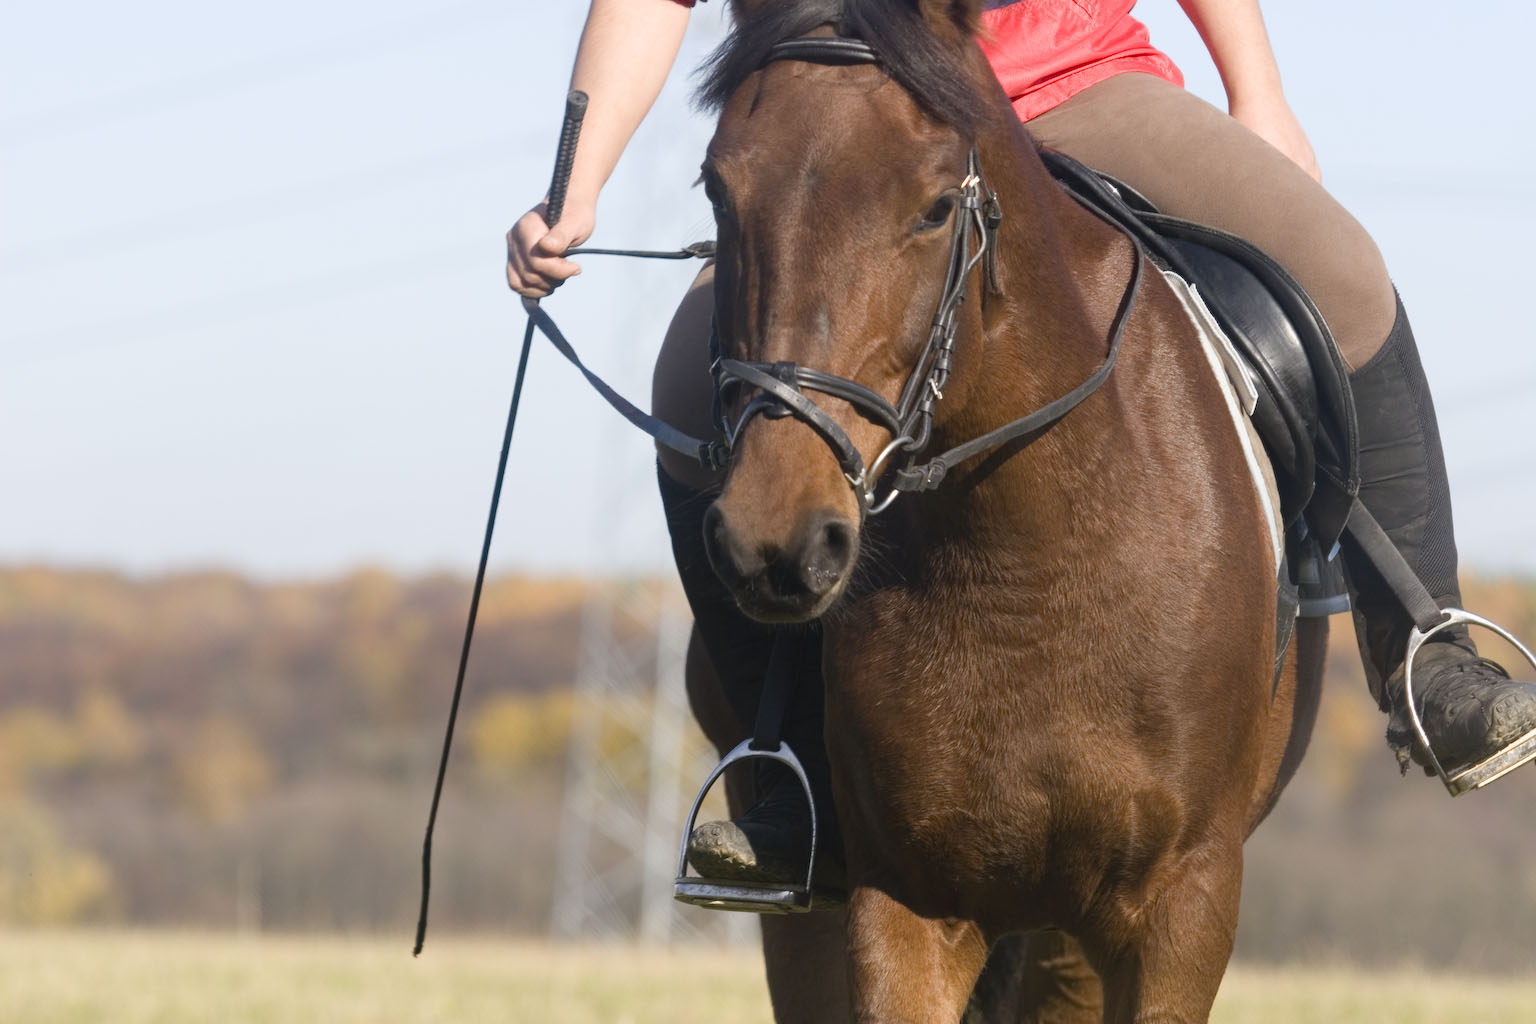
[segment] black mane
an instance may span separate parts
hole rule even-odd
[[[731,34],[700,68],[699,105],[717,113],[746,77],[762,66],[770,48],[778,42],[804,35],[821,25],[834,24],[839,35],[862,39],[880,55],[880,67],[904,87],[930,115],[970,136],[974,134],[982,103],[959,68],[962,56],[957,46],[938,37],[924,19],[915,0],[780,0],[767,6],[767,12],[738,20]]]

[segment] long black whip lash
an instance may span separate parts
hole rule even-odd
[[[523,304],[529,315],[517,370],[466,627],[423,846],[421,899],[413,955],[418,957],[424,947],[430,888],[430,864],[433,832],[439,808],[457,715],[459,710],[468,658],[478,610],[506,467],[534,332],[533,310],[538,307],[538,300],[524,297]],[[588,97],[581,90],[572,90],[568,95],[545,217],[546,223],[552,228],[560,220]]]

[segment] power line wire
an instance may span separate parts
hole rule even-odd
[[[116,349],[160,340],[164,335],[225,326],[336,299],[370,293],[394,286],[404,280],[419,280],[449,273],[463,275],[472,251],[462,243],[415,252],[383,261],[343,268],[279,284],[232,292],[173,307],[92,323],[71,326],[7,339],[4,352],[11,367],[108,349]],[[487,279],[494,281],[495,255],[473,252],[474,260],[487,259]],[[59,346],[86,335],[107,339],[91,343]]]
[[[509,141],[487,141],[381,167],[312,179],[260,192],[232,196],[168,212],[152,214],[118,224],[36,240],[0,252],[0,270],[34,271],[58,264],[145,248],[165,242],[214,234],[268,221],[275,215],[290,214],[329,205],[339,195],[349,200],[365,198],[397,187],[432,178],[441,168],[475,166],[511,158]]]
[[[256,87],[323,68],[383,53],[401,46],[415,46],[435,38],[509,19],[513,13],[503,4],[463,3],[447,9],[434,9],[428,14],[371,30],[351,31],[289,51],[137,86],[117,86],[109,93],[0,120],[0,149],[10,149],[92,127]]]

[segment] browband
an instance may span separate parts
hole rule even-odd
[[[763,63],[781,60],[801,60],[825,64],[875,64],[879,62],[878,54],[863,40],[839,37],[802,37],[779,42],[770,48]]]

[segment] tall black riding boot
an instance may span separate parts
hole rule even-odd
[[[1356,404],[1360,440],[1361,500],[1441,607],[1461,607],[1448,483],[1433,405],[1408,320],[1399,298],[1395,323],[1382,349],[1349,377]],[[1479,656],[1464,627],[1436,635],[1414,659],[1414,690],[1425,729],[1435,753],[1447,770],[1480,762],[1524,741],[1536,730],[1536,685],[1512,681],[1501,667]],[[1386,736],[1406,773],[1410,758],[1427,763],[1416,743],[1403,701],[1403,659],[1413,622],[1376,569],[1346,534],[1346,566],[1351,585],[1356,632],[1372,694],[1390,717]]]
[[[658,479],[678,572],[706,650],[745,734],[753,729],[773,647],[785,631],[747,618],[708,564],[703,541],[703,516],[717,494],[694,490],[675,481],[658,467]],[[700,874],[709,879],[804,884],[811,839],[810,816],[801,784],[791,771],[777,762],[760,759],[753,762],[756,803],[735,820],[701,823],[689,838],[689,861]],[[816,881],[821,904],[844,887],[842,847],[830,790],[830,772],[823,736],[823,687],[820,664],[820,632],[813,627],[794,627],[789,641],[802,646],[798,659],[805,668],[797,679],[785,713],[782,736],[799,759],[807,775],[817,811]]]

